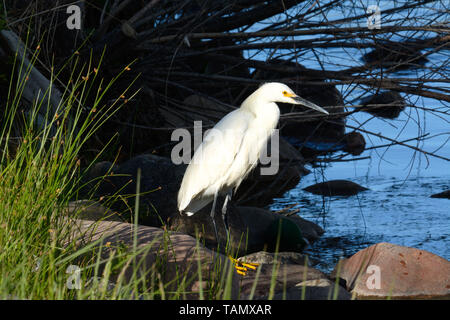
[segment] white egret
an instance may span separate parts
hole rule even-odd
[[[303,105],[321,112],[328,114],[326,110],[296,95],[287,85],[280,83],[266,83],[261,86],[244,101],[239,108],[229,113],[216,124],[211,131],[207,133],[202,143],[195,151],[194,155],[185,172],[178,195],[178,208],[181,213],[185,213],[190,216],[212,202],[211,216],[217,240],[219,241],[217,230],[214,218],[216,202],[218,195],[225,195],[225,200],[222,209],[222,216],[228,240],[228,229],[226,221],[227,205],[231,198],[233,191],[237,189],[241,183],[256,165],[263,147],[276,127],[279,119],[280,111],[276,102]]]

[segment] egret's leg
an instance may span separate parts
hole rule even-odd
[[[227,215],[227,209],[228,203],[231,199],[232,192],[230,191],[231,192],[227,192],[222,209],[222,218],[225,228],[227,238],[227,242],[229,239],[229,235],[227,219],[226,213]]]
[[[217,242],[218,243],[219,243],[219,239],[218,234],[214,217],[215,215],[215,208],[218,194],[217,191],[214,195],[214,198],[210,215],[213,223],[215,234]]]
[[[245,276],[248,269],[256,270],[256,268],[260,265],[256,263],[249,263],[237,260],[230,255],[229,254],[229,258],[234,265],[235,268],[237,273],[241,275]],[[228,202],[231,201],[232,194],[232,190],[228,192],[227,192],[224,203],[222,209],[222,215],[223,223],[224,223],[227,236],[227,242],[229,238],[228,224],[227,221],[227,214]]]

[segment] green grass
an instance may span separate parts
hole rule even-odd
[[[24,111],[21,98],[32,67],[38,58],[39,49],[31,53],[31,65],[24,64],[24,57],[16,53],[0,135],[0,299],[180,299],[191,293],[184,289],[196,279],[179,271],[172,281],[163,281],[169,255],[173,253],[168,230],[165,231],[159,245],[163,248],[162,253],[157,255],[153,265],[147,267],[145,258],[151,250],[155,251],[155,243],[150,243],[141,248],[137,246],[137,216],[139,212],[139,180],[134,215],[134,235],[131,247],[124,243],[105,243],[102,239],[80,246],[78,242],[70,237],[71,224],[75,223],[65,215],[69,201],[77,197],[83,173],[100,157],[101,153],[81,170],[79,156],[82,148],[96,132],[120,107],[123,102],[120,96],[113,102],[105,102],[104,96],[121,74],[108,83],[97,77],[102,67],[101,62],[95,66],[90,62],[82,67],[76,54],[64,66],[71,77],[62,90],[63,97],[55,112],[50,111],[49,97],[62,70],[57,73],[52,69],[49,89],[39,97],[28,111]],[[203,275],[203,279],[209,285],[200,291],[200,298],[208,299],[229,297],[229,277],[218,276],[224,269],[220,267],[216,279],[212,282]],[[197,275],[202,283],[201,268]],[[224,281],[223,289],[217,284]],[[127,94],[130,100],[135,94]],[[87,98],[94,96],[94,101]],[[125,65],[122,73],[127,71]]]
[[[80,181],[81,174],[79,154],[83,146],[101,126],[120,106],[121,100],[117,99],[109,104],[102,100],[119,75],[107,84],[101,79],[96,79],[101,62],[94,67],[90,63],[81,67],[76,55],[64,67],[81,70],[77,75],[71,73],[72,77],[65,87],[61,103],[57,106],[55,114],[50,112],[49,100],[44,98],[50,95],[58,76],[52,69],[51,85],[32,106],[31,110],[24,112],[21,98],[32,67],[37,58],[39,49],[30,56],[31,66],[26,66],[23,62],[25,57],[16,54],[0,132],[0,262],[0,298],[38,299],[55,299],[70,298],[74,294],[66,288],[66,268],[82,255],[86,255],[86,249],[80,250],[73,244],[66,245],[67,233],[63,212],[69,202],[76,194]],[[91,106],[86,106],[90,94],[96,96]],[[100,84],[96,87],[92,84],[97,81]]]

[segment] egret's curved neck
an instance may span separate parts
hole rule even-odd
[[[271,134],[272,129],[276,128],[279,119],[280,113],[278,106],[275,102],[269,100],[265,97],[261,95],[255,95],[251,95],[242,103],[241,108],[248,111],[255,116],[255,120],[254,125],[264,132]]]
[[[262,113],[264,113],[265,110],[274,108],[278,109],[278,107],[275,102],[268,101],[267,97],[266,97],[262,95],[257,91],[252,94],[246,99],[244,101],[241,105],[241,108],[250,111],[256,117]]]

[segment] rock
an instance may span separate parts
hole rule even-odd
[[[448,190],[435,194],[434,194],[429,197],[434,198],[445,198],[450,199],[450,190]]]
[[[319,239],[321,235],[325,232],[325,230],[316,224],[308,220],[302,218],[298,215],[291,215],[287,217],[286,218],[296,223],[302,232],[303,235],[305,239],[306,239],[311,243],[312,243]]]
[[[389,297],[395,299],[450,299],[450,262],[443,258],[423,250],[386,243],[378,243],[360,251],[347,259],[341,260],[332,272],[332,277],[338,277],[345,280],[347,288],[359,299],[376,298],[383,299]]]
[[[114,202],[113,208],[119,212],[125,212],[130,216],[135,203],[135,197],[130,195],[136,194],[137,169],[141,168],[139,215],[139,223],[145,225],[158,227],[165,223],[172,216],[178,214],[177,203],[177,195],[185,169],[185,165],[176,165],[168,158],[158,156],[150,154],[143,154],[132,159],[115,168],[113,174],[103,179],[95,193],[96,197],[107,199],[117,194],[128,195]],[[100,168],[94,172],[104,173]]]
[[[351,294],[338,284],[327,279],[317,279],[315,280],[309,280],[301,282],[297,284],[293,287],[287,289],[284,293],[282,292],[277,293],[273,296],[273,300],[342,300],[351,300]]]
[[[150,281],[152,267],[163,268],[164,272],[160,272],[161,280],[165,287],[166,292],[179,290],[179,283],[173,279],[181,279],[186,276],[186,288],[182,292],[188,292],[186,298],[197,299],[200,286],[198,275],[200,264],[202,277],[202,286],[206,288],[208,279],[220,279],[220,274],[217,274],[217,270],[227,270],[230,265],[228,258],[204,247],[193,237],[175,232],[166,232],[159,228],[137,225],[137,250],[142,252],[136,256],[138,270],[133,270],[133,263],[127,265],[117,274],[123,274],[125,281],[131,279],[134,272],[140,275],[146,274]],[[73,220],[70,224],[72,231],[72,240],[82,246],[101,239],[103,244],[109,244],[102,247],[102,259],[107,260],[111,253],[119,248],[133,250],[134,230],[134,225],[122,222],[108,221]],[[237,298],[239,281],[237,274],[231,269],[233,275],[231,283],[231,298]],[[109,280],[114,283],[117,275],[113,274]],[[103,264],[100,269],[99,275],[101,275]]]
[[[118,171],[118,166],[108,161],[102,161],[93,165],[88,171],[86,175],[82,177],[80,193],[82,197],[88,198],[92,197],[92,192],[94,197],[98,197],[100,193],[102,195],[110,193],[112,194],[115,187],[111,180],[108,179],[107,175],[113,174]]]
[[[241,257],[238,260],[245,262],[257,263],[261,265],[261,274],[256,278],[256,273],[248,273],[241,281],[241,298],[245,299],[248,298],[255,280],[257,281],[254,299],[268,299],[274,267],[278,269],[273,299],[276,300],[301,300],[299,299],[312,300],[345,299],[350,299],[351,295],[343,288],[337,284],[329,280],[325,274],[309,266],[307,257],[299,253],[293,252],[279,252],[275,261],[275,254],[262,251]]]
[[[102,161],[93,165],[91,169],[89,171],[89,176],[94,177],[92,178],[101,177],[107,175],[108,173],[112,173],[117,172],[117,171],[119,167],[115,164],[112,163],[108,161]]]
[[[143,154],[132,159],[121,165],[117,171],[117,175],[129,175],[129,177],[119,177],[118,186],[126,186],[122,189],[122,193],[129,194],[136,194],[136,188],[137,170],[141,168],[141,180],[140,184],[141,188],[140,193],[149,192],[140,196],[142,206],[139,211],[143,209],[147,211],[140,218],[141,223],[147,225],[159,225],[161,221],[165,221],[174,214],[178,214],[177,203],[177,195],[186,166],[182,165],[176,165],[168,158],[158,156],[149,154]],[[131,202],[134,207],[134,197]],[[131,179],[131,183],[127,184]]]
[[[251,263],[264,264],[272,264],[276,263],[285,264],[294,264],[310,266],[310,262],[308,256],[297,252],[277,252],[275,260],[275,253],[268,252],[264,251],[260,251],[251,254],[240,257],[238,260],[245,262]]]
[[[320,236],[325,232],[321,227],[296,215],[285,217],[279,215],[266,210],[257,208],[241,207],[240,212],[240,220],[244,226],[245,225],[256,238],[261,236],[265,239],[265,234],[272,224],[275,221],[279,219],[286,219],[295,223],[299,228],[306,239],[312,243],[321,237]],[[286,251],[283,247],[279,247],[279,251]]]
[[[346,134],[344,138],[345,146],[343,150],[353,155],[360,155],[365,149],[366,143],[364,137],[358,132],[351,132],[347,134]]]
[[[270,238],[267,234],[274,222],[283,219],[294,223],[299,229],[304,237],[311,243],[317,240],[325,231],[319,226],[298,216],[293,216],[285,217],[260,208],[250,207],[241,207],[230,205],[228,208],[227,218],[230,231],[231,240],[230,247],[241,255],[248,253],[260,251],[270,246],[266,241]],[[192,235],[200,234],[205,241],[207,246],[212,248],[216,248],[217,244],[214,231],[208,209],[205,208],[190,217],[178,215],[173,217],[170,222],[170,229],[175,230]],[[220,214],[216,214],[216,223],[221,243],[224,244],[226,238],[224,225]],[[293,248],[290,243],[282,242],[278,251],[288,251]],[[218,208],[221,208],[221,203],[218,203]],[[297,249],[301,252],[301,247]],[[286,250],[284,244],[288,247]]]
[[[384,43],[380,43],[378,47],[363,56],[362,60],[369,64],[385,68],[389,68],[392,72],[405,69],[417,67],[419,65],[423,65],[430,60],[424,57],[420,49],[416,45],[405,42],[386,42]]]
[[[272,222],[269,226],[265,231],[264,239],[267,246],[267,250],[272,251],[277,251],[277,244],[279,248],[283,248],[283,250],[301,252],[306,247],[307,243],[304,239],[302,233],[300,229],[296,223],[288,219],[284,219],[280,217]]]
[[[273,289],[275,293],[282,292],[288,288],[291,288],[304,281],[314,280],[327,279],[326,275],[317,269],[300,265],[290,264],[279,264],[275,265],[271,264],[262,264],[257,268],[260,268],[260,273],[256,279],[258,272],[253,272],[249,273],[245,276],[241,277],[240,284],[240,295],[241,299],[246,299],[250,298],[250,294],[256,280],[256,285],[253,299],[267,299],[269,294],[272,283],[272,279],[275,277],[274,287]],[[276,275],[274,274],[274,270],[277,270]]]
[[[328,181],[312,185],[305,188],[303,190],[310,192],[314,194],[326,196],[349,196],[354,195],[362,191],[370,190],[357,184],[353,182],[345,180],[331,180]]]
[[[362,110],[376,116],[389,119],[396,119],[405,108],[406,104],[405,100],[398,92],[392,91],[385,91],[365,98],[361,100],[361,105],[369,105],[386,104],[386,106],[376,107],[368,107],[362,108]]]
[[[120,215],[120,214],[107,208],[96,202],[91,200],[78,200],[69,202],[68,206],[65,213],[69,216],[79,219],[98,221],[99,220],[112,221],[116,221],[123,222],[124,220]]]

